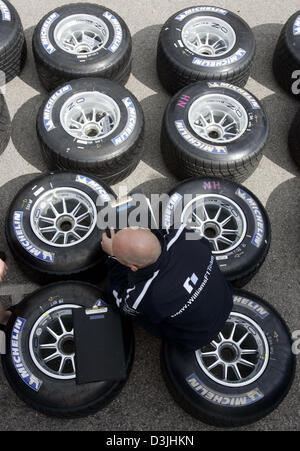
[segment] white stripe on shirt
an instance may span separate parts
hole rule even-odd
[[[168,252],[171,247],[177,240],[178,239],[185,228],[186,226],[186,224],[182,224],[180,228],[178,230],[174,238],[168,243],[167,248],[167,250]]]
[[[153,280],[156,278],[160,271],[156,271],[151,279],[149,279],[145,285],[143,290],[139,296],[136,300],[132,308],[134,309],[138,309],[137,308],[145,295]]]

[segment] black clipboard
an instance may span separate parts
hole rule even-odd
[[[73,310],[73,317],[75,349],[76,383],[81,384],[103,381],[122,381],[126,379],[126,367],[123,336],[123,328],[120,314],[107,305],[101,300],[98,306],[90,309],[80,308]]]

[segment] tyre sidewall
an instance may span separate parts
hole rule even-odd
[[[103,231],[99,230],[96,224],[92,232],[87,238],[77,245],[66,247],[59,247],[51,246],[38,238],[32,229],[30,220],[31,216],[31,212],[39,198],[47,191],[60,187],[66,187],[75,188],[87,194],[91,200],[96,205],[100,198],[103,202],[103,206],[97,208],[98,212],[107,205],[109,196],[115,198],[114,192],[97,179],[93,177],[78,173],[68,173],[62,172],[39,177],[28,184],[18,193],[13,201],[8,214],[6,222],[6,228],[7,238],[13,253],[27,265],[33,269],[50,274],[66,274],[78,273],[96,265],[102,261],[104,257],[100,244]]]
[[[26,298],[17,308],[10,320],[7,333],[7,348],[6,355],[2,357],[6,375],[9,381],[21,399],[39,409],[51,410],[59,416],[65,412],[69,414],[76,413],[97,403],[106,402],[117,388],[123,384],[121,382],[109,381],[80,385],[75,384],[77,379],[61,380],[48,376],[39,369],[32,358],[29,347],[29,342],[31,331],[36,321],[42,316],[47,316],[49,310],[57,306],[72,305],[83,307],[92,307],[98,299],[102,299],[103,293],[97,288],[91,285],[74,282],[62,282],[45,287]],[[126,362],[128,373],[132,362],[132,357],[134,342],[132,330],[124,328],[124,345],[126,356]],[[22,367],[14,366],[14,359],[17,354],[16,366],[21,363]],[[27,374],[27,377],[21,377]],[[20,370],[25,370],[25,373]]]
[[[287,393],[293,378],[295,366],[295,358],[291,351],[292,344],[290,334],[285,324],[276,311],[267,303],[261,299],[246,292],[235,290],[233,311],[244,315],[253,320],[264,331],[269,347],[269,361],[263,374],[255,381],[243,387],[228,387],[214,381],[201,369],[196,357],[196,353],[186,353],[182,356],[177,350],[166,345],[164,349],[164,359],[167,363],[166,366],[171,377],[171,382],[188,409],[192,414],[206,417],[210,424],[233,426],[235,422],[239,425],[254,422],[273,410]]]
[[[203,75],[215,73],[221,74],[232,70],[240,64],[247,66],[253,59],[256,47],[255,40],[252,31],[245,21],[238,16],[231,12],[218,8],[215,10],[226,12],[226,14],[206,10],[189,14],[192,9],[183,10],[172,16],[165,24],[162,29],[160,36],[160,42],[164,50],[172,60],[176,61],[176,65],[196,72],[199,70]],[[234,46],[229,52],[224,55],[219,57],[215,56],[210,58],[206,58],[197,54],[186,48],[182,40],[182,29],[189,21],[196,17],[215,17],[228,23],[234,29],[236,36],[236,41]],[[218,63],[223,62],[220,68],[216,65],[206,68],[206,64],[212,64],[212,61]],[[235,56],[235,60],[232,64],[224,61]],[[194,60],[201,61],[201,65],[192,63]],[[179,19],[184,16],[186,12],[186,17],[181,20]],[[202,8],[211,8],[209,7],[199,7]]]
[[[131,38],[129,30],[123,19],[115,13],[107,8],[100,6],[91,4],[79,5],[67,5],[49,12],[39,23],[34,33],[33,40],[33,49],[37,54],[41,60],[45,60],[50,66],[59,68],[62,72],[78,74],[95,73],[100,73],[116,63],[131,47]],[[109,39],[105,46],[84,59],[64,51],[56,43],[54,37],[54,32],[57,25],[65,18],[74,14],[83,14],[95,16],[101,18],[108,28],[109,32]],[[121,29],[122,31],[122,40],[118,38]],[[44,35],[44,43],[42,42],[41,37],[42,31]],[[106,12],[108,17],[103,16]]]
[[[140,136],[144,121],[143,111],[138,101],[132,93],[112,81],[101,79],[88,78],[84,79],[74,80],[58,89],[44,102],[39,111],[37,117],[37,133],[42,143],[55,153],[77,161],[88,162],[99,161],[103,160],[104,162],[120,156],[136,143]],[[88,91],[96,91],[104,94],[112,98],[117,104],[120,110],[120,121],[117,128],[109,135],[104,138],[93,141],[87,141],[79,140],[68,134],[61,124],[60,115],[63,105],[75,94]]]
[[[166,110],[164,117],[164,123],[165,131],[170,139],[182,150],[183,154],[187,153],[195,159],[211,161],[231,161],[240,160],[248,156],[264,145],[268,136],[268,125],[267,118],[262,107],[257,99],[251,94],[241,88],[221,82],[213,82],[209,83],[197,83],[180,91],[171,101]],[[191,126],[188,118],[190,109],[193,104],[197,99],[209,94],[215,94],[224,95],[232,98],[239,102],[246,112],[248,117],[248,126],[244,133],[235,141],[224,144],[218,142],[214,143],[197,135]]]
[[[191,194],[194,199],[199,195],[221,195],[230,199],[236,203],[241,209],[245,216],[247,224],[247,229],[243,240],[240,245],[230,252],[226,254],[216,255],[216,259],[225,277],[230,281],[234,281],[255,270],[259,262],[267,252],[269,248],[271,239],[271,233],[270,222],[266,211],[255,195],[244,187],[236,183],[217,178],[200,178],[187,181],[174,188],[169,192],[170,200],[163,214],[162,223],[165,228],[173,224],[174,219],[179,217],[177,209],[182,208],[182,196]]]
[[[16,38],[16,36],[19,31],[20,23],[20,19],[18,14],[15,8],[10,3],[4,0],[0,4],[0,54],[9,46],[13,43]]]

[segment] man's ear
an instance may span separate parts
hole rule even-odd
[[[129,267],[133,272],[137,272],[139,268],[138,267],[134,265],[130,265]]]

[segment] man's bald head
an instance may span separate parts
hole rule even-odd
[[[120,263],[132,268],[141,269],[155,263],[161,254],[161,246],[159,241],[155,235],[150,230],[138,228],[128,228],[122,230],[115,235],[112,246],[114,256],[115,256]]]

